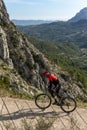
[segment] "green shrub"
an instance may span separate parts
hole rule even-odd
[[[0,79],[0,87],[2,88],[9,89],[10,83],[9,78],[5,76],[1,76]]]

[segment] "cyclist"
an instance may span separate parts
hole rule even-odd
[[[48,78],[49,83],[48,90],[53,98],[54,98],[54,102],[53,105],[57,104],[56,97],[55,95],[54,97],[54,91],[57,93],[59,93],[59,91],[61,87],[61,85],[59,81],[58,77],[57,77],[53,74],[52,74],[47,71],[46,71],[42,74],[47,78]]]

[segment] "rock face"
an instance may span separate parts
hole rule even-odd
[[[31,83],[35,85],[37,87],[42,87],[44,83],[41,76],[41,73],[43,69],[47,69],[50,68],[48,64],[48,62],[46,58],[30,43],[24,35],[19,32],[15,25],[11,22],[10,22],[8,13],[3,2],[3,0],[1,0],[0,3],[0,59],[1,59],[8,65],[10,69],[16,69],[16,70],[27,83]]]
[[[3,2],[3,0],[0,0],[0,23],[3,22],[2,24],[6,24],[4,23],[8,24],[7,23],[9,24],[10,20],[9,22],[9,16],[7,12],[6,8]]]
[[[9,57],[9,50],[8,46],[5,32],[2,28],[1,26],[0,29],[0,44],[1,42],[0,47],[0,56],[4,59],[8,59]]]

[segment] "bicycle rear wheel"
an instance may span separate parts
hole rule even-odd
[[[66,97],[62,99],[60,106],[63,111],[67,113],[72,112],[76,109],[77,105],[75,99],[74,99],[71,97]]]
[[[35,99],[35,103],[37,107],[41,109],[45,109],[49,107],[51,104],[51,97],[49,95],[45,94],[41,94],[37,95],[37,97]]]

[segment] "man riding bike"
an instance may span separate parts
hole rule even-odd
[[[48,90],[53,98],[54,98],[55,101],[54,101],[53,105],[57,104],[56,97],[54,95],[54,89],[56,93],[59,93],[59,91],[61,87],[61,85],[59,81],[58,77],[57,77],[53,74],[52,74],[47,71],[46,71],[42,74],[47,78],[48,78],[49,83]]]

